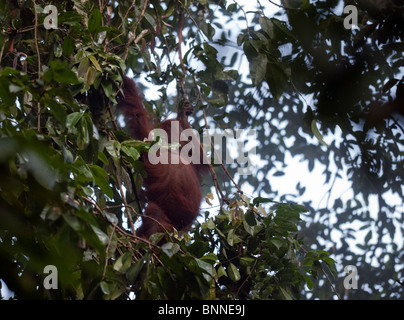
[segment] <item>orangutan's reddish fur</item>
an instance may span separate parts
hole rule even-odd
[[[145,192],[147,200],[147,204],[142,221],[141,227],[137,230],[137,234],[142,237],[147,238],[154,233],[173,229],[173,227],[179,231],[189,229],[199,213],[199,208],[202,197],[200,186],[200,177],[202,173],[206,172],[207,165],[189,164],[182,163],[176,164],[151,164],[146,153],[142,155],[142,159],[147,176],[144,180]],[[142,100],[133,81],[125,76],[123,89],[124,97],[118,106],[123,112],[127,126],[129,127],[131,136],[136,139],[141,140],[149,138],[149,132],[156,127],[143,106]],[[184,108],[179,113],[177,119],[180,125],[180,131],[190,127],[187,118],[190,109]],[[159,128],[165,130],[168,134],[168,143],[175,141],[179,142],[179,137],[171,137],[171,128],[172,120],[168,120],[158,124]]]

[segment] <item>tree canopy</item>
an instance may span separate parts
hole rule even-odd
[[[0,4],[0,239],[0,278],[17,299],[310,299],[398,299],[403,297],[403,244],[404,108],[403,57],[404,0],[312,0],[257,1],[251,10],[242,1],[70,0],[8,0]],[[129,74],[144,88],[146,109],[160,120],[170,117],[185,99],[191,102],[195,110],[192,126],[201,133],[209,127],[225,131],[254,129],[257,136],[252,174],[240,174],[240,163],[212,165],[212,175],[202,181],[207,200],[202,205],[201,216],[189,234],[155,234],[148,240],[137,238],[135,228],[144,203],[135,198],[141,192],[143,169],[139,155],[150,148],[151,143],[130,138],[116,108],[124,74]],[[347,289],[344,280],[348,264],[358,269],[359,289]],[[290,167],[290,159],[297,159],[308,168],[292,181],[286,173]],[[56,266],[58,289],[48,289],[46,266]],[[308,192],[317,179],[323,188],[316,194]],[[279,180],[286,183],[288,192],[282,193],[276,185]],[[335,187],[343,180],[350,186],[342,192]],[[165,245],[157,245],[164,236]]]

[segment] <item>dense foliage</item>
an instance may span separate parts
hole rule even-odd
[[[401,298],[404,290],[397,281],[403,277],[402,245],[403,221],[403,128],[399,115],[403,113],[403,1],[319,1],[297,0],[281,1],[281,5],[257,2],[256,11],[245,11],[241,4],[222,1],[88,0],[39,1],[11,0],[0,3],[1,32],[0,37],[0,277],[17,298],[110,299],[216,299],[363,298]],[[138,156],[150,147],[150,143],[133,140],[128,136],[115,108],[123,76],[128,70],[139,76],[158,93],[144,103],[159,118],[168,117],[185,97],[193,102],[196,111],[193,126],[200,131],[205,127],[256,129],[258,142],[257,155],[264,164],[247,176],[237,175],[237,163],[226,167],[214,166],[215,174],[205,178],[204,186],[208,199],[202,208],[207,209],[214,193],[217,205],[210,206],[188,235],[157,234],[147,241],[138,239],[133,231],[143,203],[136,202],[136,194],[141,194],[142,166]],[[271,182],[287,169],[287,154],[302,157],[312,172],[320,163],[324,171],[327,203],[318,209],[304,196],[309,180],[301,181],[287,194],[279,194]],[[342,268],[347,265],[358,267],[360,290],[344,290]],[[358,8],[359,24],[356,29],[345,29],[343,7],[351,4]],[[351,182],[352,196],[343,198],[333,193],[333,186],[345,173]],[[58,271],[58,289],[44,289],[46,265],[55,265]],[[244,56],[249,60],[249,76],[238,73]],[[49,20],[48,3],[57,6],[57,20]],[[326,250],[331,251],[341,273],[337,273]],[[241,190],[253,188],[253,196],[247,197]],[[268,6],[280,11],[270,15],[265,11]],[[357,237],[359,227],[365,235],[362,243]],[[228,27],[236,21],[246,29]],[[371,205],[376,197],[378,207],[375,214]],[[165,245],[157,246],[163,236],[167,239]],[[394,204],[387,201],[392,193],[395,197]],[[355,251],[348,239],[355,239]]]

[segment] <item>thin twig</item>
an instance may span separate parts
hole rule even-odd
[[[290,82],[293,88],[303,100],[307,107],[308,105],[309,107],[309,105],[304,96],[297,88],[294,83],[292,79],[291,78],[290,76],[288,80],[290,81]]]
[[[179,14],[179,37],[178,52],[181,66],[182,70],[182,77],[178,80],[181,88],[184,100],[186,101],[188,100],[185,93],[184,81],[186,74],[186,68],[182,58],[182,51],[181,49],[182,45],[183,21],[183,11],[180,7]],[[220,192],[220,197],[223,201],[227,203],[229,202],[222,192],[219,186],[216,174],[211,165],[212,164],[208,164],[215,186],[216,190]],[[194,74],[192,74],[193,79],[196,87],[199,93],[199,97],[202,104],[203,104],[203,101],[201,93],[197,85],[196,80]],[[206,115],[205,111],[203,109],[205,121],[205,127],[208,128],[207,124]],[[214,150],[213,142],[207,131],[209,140]],[[186,7],[179,0],[178,2],[186,9]]]
[[[108,108],[109,114],[111,118],[111,120],[113,124],[114,130],[116,131],[120,130],[119,129],[113,114],[110,101],[108,103]]]
[[[101,4],[100,11],[102,13],[103,13],[105,9],[108,5],[109,1],[104,2],[106,3]]]
[[[38,43],[38,15],[37,11],[36,2],[37,1],[33,0],[34,8],[35,20],[34,33],[35,49],[36,47],[38,66],[38,78],[39,76],[41,70],[41,66],[40,53]]]
[[[183,8],[187,13],[190,18],[193,22],[201,36],[207,40],[206,36],[205,35],[201,30],[199,27],[198,23],[194,20],[191,14],[186,6],[179,0],[177,0],[178,2],[179,3],[180,3]]]
[[[120,37],[126,33],[124,32],[123,32],[119,34],[114,37],[113,38],[106,41],[105,40],[104,51],[107,51],[107,48],[108,44],[112,43],[114,40]]]
[[[8,41],[4,41],[4,42],[1,49],[0,54],[0,62],[2,60],[4,49],[7,42]]]
[[[321,267],[321,269],[323,273],[328,281],[332,289],[338,298],[339,300],[343,300],[342,299],[338,293],[331,280],[325,271],[323,267]]]
[[[223,201],[228,204],[229,202],[228,198],[224,195],[218,183],[217,175],[216,174],[211,164],[209,162],[209,167],[215,187],[216,191],[220,193],[220,197],[219,195],[217,196],[223,200],[221,201]],[[209,127],[207,121],[206,113],[204,109],[203,111],[204,121],[205,128],[212,148],[213,148],[214,152],[216,152],[212,139],[209,133]],[[204,104],[201,92],[200,92],[194,73],[190,73],[192,74],[193,81],[198,93],[199,97],[199,99],[202,105]]]
[[[322,265],[321,264],[321,269],[326,278],[335,294],[338,298],[340,300],[342,300],[331,280],[325,271]],[[305,254],[306,254],[309,252],[302,246],[300,247]]]
[[[286,5],[280,5],[270,0],[268,0],[270,3],[280,8],[291,10],[300,10],[297,8],[293,8]],[[284,2],[283,0],[282,2]]]
[[[120,227],[109,220],[107,220],[119,233],[127,237],[133,238],[137,241],[142,241],[149,245],[153,246],[158,247],[158,246],[145,239],[140,237],[135,234],[131,234],[127,232]],[[102,216],[106,217],[103,213],[103,210],[100,208],[96,202],[88,198],[83,196],[82,198],[93,206],[97,212],[98,211]],[[104,209],[122,208],[122,207],[134,210],[133,208],[129,206],[118,205],[116,206],[108,206]],[[139,213],[134,212],[137,214]]]
[[[130,5],[123,18],[121,23],[118,28],[118,30],[120,30],[129,13],[130,11],[134,5],[136,1],[137,0],[133,0],[131,5]]]
[[[110,236],[109,239],[107,246],[105,250],[105,261],[103,273],[102,279],[106,278],[105,277],[108,264],[108,253],[113,236],[115,232],[116,226],[114,225]]]
[[[219,156],[215,148],[212,140],[210,136],[208,131],[209,127],[207,123],[207,119],[205,110],[203,110],[204,119],[205,127],[206,131],[207,129],[207,134],[210,141],[212,147],[214,151],[217,158],[220,159],[221,165],[223,169],[226,174],[230,179],[234,185],[237,189],[239,193],[243,194],[243,192],[230,174],[223,162]],[[201,103],[203,104],[202,94],[201,93],[197,85],[196,79],[194,74],[192,74],[193,80],[198,92],[199,98]]]
[[[238,289],[237,292],[237,296],[238,296],[242,288],[251,276],[252,275],[255,268],[258,262],[258,258],[256,258],[252,267],[249,273],[246,278]],[[258,255],[261,255],[261,249],[260,252],[259,251]]]
[[[178,37],[179,41],[178,46],[178,53],[182,70],[182,76],[179,80],[179,83],[181,87],[184,101],[188,101],[187,100],[185,92],[184,81],[186,74],[186,69],[183,61],[182,54],[182,42],[183,36],[182,38],[183,28],[183,12],[181,8],[179,11],[179,26]]]
[[[247,33],[249,36],[250,32],[249,26],[248,22],[247,15],[243,7],[236,1],[235,2],[239,7],[240,9],[243,13],[245,18]]]
[[[149,0],[145,0],[144,6],[142,10],[141,14],[139,18],[134,24],[134,28],[132,32],[132,35],[126,45],[126,50],[124,58],[125,61],[128,54],[131,43],[136,39],[140,40],[139,36],[142,35],[143,38],[144,34],[142,34],[146,31],[144,29],[141,34],[137,37],[136,36],[136,32],[138,24],[140,23],[143,18],[144,18],[148,3],[149,3]]]
[[[167,235],[170,230],[164,227],[165,226],[158,221],[158,220],[153,217],[139,214],[136,211],[133,207],[126,204],[124,205],[110,206],[106,207],[106,209],[119,208],[124,208],[127,210],[132,210],[135,215],[140,216],[143,218],[151,219],[152,220],[156,223],[162,228],[163,228]],[[137,239],[144,239],[142,238],[138,237],[135,235]]]
[[[34,34],[34,38],[35,46],[37,54],[38,68],[38,78],[40,77],[41,69],[41,64],[40,53],[38,43],[38,14],[35,0],[33,0],[34,8],[35,19]],[[38,116],[37,123],[38,131],[41,132],[41,127],[40,123],[41,121],[41,117],[40,115],[41,111],[40,102],[38,102],[37,105],[37,110]]]
[[[134,235],[136,235],[136,231],[134,227],[133,219],[132,218],[131,213],[128,209],[128,204],[126,200],[126,198],[123,191],[122,182],[120,176],[116,167],[114,165],[114,172],[116,177],[116,181],[119,187],[120,193],[125,206],[125,210],[129,223],[131,230]],[[132,210],[135,210],[132,208],[131,206]]]

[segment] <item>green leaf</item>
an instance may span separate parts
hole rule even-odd
[[[291,40],[296,40],[296,36],[290,31],[286,22],[273,18],[271,19],[270,19],[274,26],[275,26],[282,32]]]
[[[79,121],[83,116],[83,113],[79,112],[76,112],[69,114],[66,119],[66,126],[69,130],[74,131],[76,130],[76,126]]]
[[[109,239],[109,242],[107,246],[106,259],[108,259],[115,258],[117,247],[118,249],[118,238],[114,228],[110,225],[107,227]],[[116,216],[108,213],[109,212],[105,212],[105,215],[108,221],[114,223],[114,224],[118,224],[118,220]],[[115,221],[113,221],[113,218],[115,218]]]
[[[245,267],[252,266],[255,260],[256,259],[254,259],[250,257],[240,257],[240,264]]]
[[[76,216],[80,218],[86,222],[90,225],[94,225],[97,226],[97,223],[95,218],[93,214],[83,209],[81,209],[76,212]]]
[[[75,46],[73,39],[70,37],[68,36],[64,38],[63,42],[62,51],[63,55],[67,57],[69,56],[74,52]]]
[[[68,67],[67,62],[62,62],[59,60],[53,60],[50,64],[50,68],[51,69],[46,72],[47,76],[43,76],[49,81],[49,77],[52,77],[54,81],[65,84],[79,84],[80,82],[77,78],[76,74]]]
[[[4,78],[0,78],[0,101],[8,106],[12,106],[15,104],[16,98],[14,94],[11,94],[9,90],[10,82],[8,79]]]
[[[312,279],[308,276],[305,275],[303,276],[306,282],[306,284],[309,290],[312,290],[314,286]]]
[[[87,57],[83,57],[80,61],[77,71],[78,75],[80,78],[84,78],[85,77],[87,72],[89,68],[89,59]]]
[[[54,80],[61,83],[68,84],[78,84],[80,83],[77,78],[75,73],[73,71],[69,70],[65,69],[67,70],[59,70],[54,73]]]
[[[103,152],[99,151],[98,154],[98,159],[104,163],[105,165],[109,165],[107,164],[109,163],[107,158]]]
[[[161,247],[162,251],[170,258],[171,258],[180,250],[180,246],[176,243],[168,242],[166,243],[164,243]]]
[[[265,77],[267,69],[268,61],[268,60],[267,56],[262,54],[258,54],[255,58],[250,61],[250,73],[252,81],[254,85],[259,85]]]
[[[52,113],[56,119],[58,121],[64,126],[66,125],[67,117],[67,113],[64,108],[59,102],[55,100],[50,98],[45,98],[44,101],[45,105],[49,107]]]
[[[110,286],[109,285],[106,281],[102,281],[100,284],[100,287],[102,291],[105,295],[109,295],[111,292]]]
[[[101,85],[103,89],[105,94],[112,102],[117,103],[115,93],[113,87],[113,83],[110,81],[106,81],[108,82],[103,81],[102,83],[101,81]]]
[[[268,63],[265,78],[270,88],[270,90],[275,99],[280,99],[281,96],[285,87],[286,81],[286,72],[281,63],[275,62],[270,62],[272,63]]]
[[[214,276],[214,270],[213,265],[200,259],[195,258],[195,260],[200,268],[203,270],[203,276],[205,279],[205,280],[209,282]]]
[[[82,229],[82,224],[80,220],[77,217],[64,214],[63,217],[63,218],[66,222],[73,230],[78,231]]]
[[[278,250],[284,245],[285,242],[279,239],[278,239],[274,238],[276,239],[271,239],[269,240],[271,244],[272,243]]]
[[[280,204],[276,206],[276,215],[274,221],[277,225],[286,231],[297,232],[297,224],[300,220],[300,214],[301,210],[308,210],[302,206],[298,206],[291,204]]]
[[[245,220],[248,224],[249,226],[253,226],[257,225],[257,220],[256,220],[254,212],[251,210],[249,210],[245,215]]]
[[[105,144],[105,148],[110,155],[115,159],[118,159],[120,155],[121,144],[117,141],[109,140],[111,141],[106,142]]]
[[[130,252],[126,252],[118,258],[115,262],[112,268],[120,273],[126,273],[126,272],[131,266],[132,261]]]
[[[96,165],[92,165],[90,168],[91,171],[95,182],[106,195],[111,199],[113,199],[113,192],[110,186],[109,187],[108,175],[105,171],[105,170],[100,167]]]
[[[87,148],[90,142],[90,132],[92,132],[92,127],[88,120],[89,119],[89,115],[88,114],[84,114],[82,118],[80,119],[78,127],[77,144],[79,150],[83,150]]]
[[[232,3],[227,7],[227,11],[231,13],[232,12],[233,12],[237,11],[238,5],[236,3]]]
[[[97,236],[99,240],[100,240],[103,245],[107,245],[109,241],[109,238],[107,234],[103,232],[100,228],[92,224],[90,225],[92,229]]]
[[[126,274],[126,277],[130,284],[133,284],[137,278],[140,272],[145,265],[146,257],[148,255],[144,256],[135,263],[137,264],[132,265],[129,269]]]
[[[223,267],[224,266],[220,266],[217,271],[217,273],[218,277],[219,277],[223,276],[228,277],[227,273]]]
[[[200,22],[199,26],[202,31],[206,36],[208,39],[212,41],[214,36],[216,32],[215,28],[209,23],[208,23],[204,20]]]
[[[43,154],[39,152],[31,150],[27,150],[24,155],[27,159],[26,164],[30,171],[33,175],[37,182],[45,188],[49,190],[52,190],[56,182],[58,176],[56,171],[47,161]]]
[[[372,237],[372,231],[370,230],[365,237],[364,243],[365,242],[367,244],[368,244]]]
[[[99,9],[95,7],[90,15],[88,23],[88,29],[91,34],[95,34],[96,33],[101,29],[102,23],[102,15]]]
[[[117,225],[119,222],[119,220],[117,216],[116,215],[116,214],[108,212],[108,211],[103,212],[105,213],[105,217],[106,217],[108,221],[115,225]]]
[[[242,242],[242,239],[235,234],[236,229],[230,229],[227,236],[227,241],[230,246],[234,246],[232,245]]]
[[[158,243],[164,238],[165,234],[166,233],[156,233],[152,234],[149,238],[149,239],[153,244],[157,244]]]
[[[291,296],[290,296],[288,292],[281,287],[279,287],[280,290],[282,294],[286,300],[293,300]]]
[[[248,233],[253,236],[259,231],[257,227],[258,227],[257,225],[253,226],[251,226],[246,222],[248,221],[244,220],[243,223],[244,230]]]
[[[218,257],[214,254],[212,253],[208,253],[208,254],[200,258],[200,260],[208,262],[212,264],[216,263],[218,261]]]
[[[83,17],[77,12],[75,11],[67,11],[65,12],[60,12],[59,16],[58,17],[58,22],[61,24],[71,25],[72,26],[77,25],[81,22]]]
[[[84,82],[87,87],[89,87],[94,84],[95,79],[97,75],[97,70],[95,68],[91,67],[89,67],[84,77]]]
[[[230,263],[228,267],[227,268],[227,272],[231,280],[235,281],[235,282],[240,280],[241,278],[239,271],[235,265],[231,263]]]
[[[210,218],[210,219],[202,224],[202,229],[209,228],[207,229],[213,230],[217,227],[216,226],[212,218]]]
[[[133,159],[135,161],[139,160],[140,156],[140,154],[138,150],[132,147],[130,147],[122,146],[121,150],[127,155]]]
[[[12,83],[11,83],[9,87],[10,94],[11,93],[15,93],[20,92],[23,88],[19,86]]]
[[[273,39],[274,37],[274,25],[272,21],[268,18],[264,16],[260,16],[259,21],[259,23],[262,29],[266,32],[269,37],[269,38]]]
[[[62,47],[60,43],[55,43],[54,48],[54,56],[58,58],[60,58],[61,57],[63,52],[62,51]]]
[[[256,205],[262,203],[274,202],[273,201],[273,200],[274,199],[270,198],[257,197],[253,199],[253,204]]]
[[[324,140],[322,135],[319,130],[317,126],[317,122],[314,118],[311,123],[311,129],[313,133],[317,139],[320,143],[327,147],[329,147],[327,143]]]
[[[96,58],[92,55],[91,55],[88,57],[89,59],[92,63],[96,69],[98,71],[102,73],[102,70]]]

